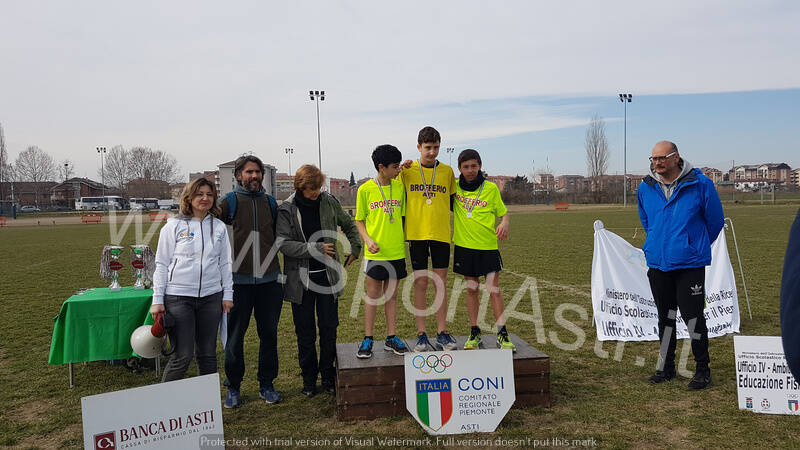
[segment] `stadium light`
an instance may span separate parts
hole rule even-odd
[[[106,147],[96,147],[97,152],[101,157],[101,185],[102,185],[101,189],[103,200],[103,206],[107,211],[107,207],[105,195],[104,172],[104,155],[106,152]]]
[[[625,94],[620,93],[619,96],[620,101],[624,104],[624,158],[623,181],[623,208],[627,207],[627,189],[628,191],[627,182],[627,148],[626,150],[627,142],[627,103],[632,102],[632,94],[629,93]]]
[[[319,101],[325,101],[325,91],[311,91],[310,89],[309,93],[311,101],[315,101],[316,105],[317,120],[318,130],[318,149],[319,165],[319,169],[322,170],[321,157],[321,145],[320,130],[319,107]]]
[[[294,149],[292,148],[285,148],[285,153],[287,154],[288,158],[288,174],[291,175],[291,156],[294,152]]]
[[[452,155],[455,149],[453,148],[455,147],[448,147],[447,146],[446,151],[450,156],[450,165],[452,169]]]

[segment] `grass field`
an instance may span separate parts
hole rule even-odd
[[[592,221],[602,219],[607,227],[639,246],[644,242],[641,230],[632,238],[639,223],[635,208],[602,208],[560,212],[512,213],[510,238],[501,247],[506,270],[500,278],[507,303],[527,277],[536,277],[547,342],[537,344],[535,324],[510,318],[508,328],[551,356],[552,408],[512,409],[495,434],[474,437],[592,439],[601,447],[786,448],[800,443],[800,424],[797,417],[762,415],[738,410],[732,336],[711,339],[710,347],[715,385],[706,391],[688,393],[684,377],[666,385],[650,386],[647,381],[656,363],[658,343],[627,343],[620,361],[613,359],[615,343],[606,343],[603,349],[612,355],[602,359],[595,351],[595,332],[591,323],[590,280],[593,242]],[[154,372],[135,373],[102,361],[76,365],[76,388],[68,388],[66,366],[47,365],[53,322],[62,302],[79,288],[106,286],[97,276],[100,248],[110,242],[107,224],[0,228],[0,313],[5,321],[0,336],[0,445],[16,447],[77,448],[82,446],[80,397],[157,382]],[[258,399],[255,372],[257,338],[252,326],[246,343],[247,373],[242,387],[244,407],[224,412],[225,438],[298,438],[353,436],[374,436],[420,438],[427,436],[411,416],[343,423],[334,420],[335,400],[324,394],[309,399],[302,396],[290,307],[284,305],[279,331],[280,375],[275,385],[284,394],[284,403],[269,406]],[[796,205],[725,205],[725,214],[734,220],[753,310],[753,321],[747,318],[743,291],[739,288],[743,335],[779,335],[779,287],[788,231],[798,209]],[[357,318],[349,317],[358,272],[356,265],[349,269],[350,281],[340,302],[339,342],[355,342],[363,336],[362,307]],[[564,315],[583,330],[586,340],[574,351],[560,350],[553,342],[553,335],[565,342],[576,342],[576,335],[555,323],[554,310],[561,303],[574,303],[587,309],[587,318],[568,312]],[[450,330],[459,336],[468,333],[468,321],[461,294]],[[401,308],[398,333],[409,340],[415,332],[412,315]],[[532,314],[531,295],[525,295],[516,310]],[[646,359],[643,367],[633,364],[637,356]],[[380,312],[376,330],[384,330]],[[132,232],[123,243],[133,244]],[[428,328],[436,327],[431,316]],[[452,273],[447,286],[454,286]]]

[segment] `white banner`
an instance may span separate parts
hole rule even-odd
[[[516,400],[513,368],[512,351],[508,349],[487,349],[483,350],[440,352],[405,353],[405,380],[407,409],[429,434],[438,435],[494,431]]]
[[[645,341],[658,340],[658,317],[647,275],[648,269],[643,251],[635,247],[619,236],[603,228],[602,222],[598,220],[595,224],[594,249],[592,268],[592,303],[598,341]],[[712,264],[706,267],[705,280],[706,306],[704,311],[710,338],[739,332],[740,322],[736,284],[727,248],[724,228],[711,246]],[[688,330],[679,313],[677,317],[677,338],[682,339],[688,338]]]
[[[781,336],[734,336],[734,342],[738,400],[739,409],[752,411],[758,413],[775,414],[800,415],[800,386],[791,373],[785,359]]]
[[[208,375],[85,397],[81,398],[84,441],[85,448],[92,450],[120,450],[129,448],[146,449],[225,449],[221,408],[219,374]]]

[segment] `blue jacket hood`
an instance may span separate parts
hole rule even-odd
[[[650,175],[643,178],[637,194],[640,219],[647,236],[643,249],[649,267],[665,271],[670,271],[679,269],[704,267],[711,264],[711,243],[716,239],[724,224],[724,217],[721,203],[713,182],[697,169],[693,169],[676,182],[673,194],[667,199],[659,182]]]

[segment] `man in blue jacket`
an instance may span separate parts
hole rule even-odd
[[[643,249],[649,269],[648,276],[659,318],[658,328],[661,345],[658,369],[649,381],[655,385],[675,378],[676,318],[678,307],[690,333],[692,351],[696,364],[696,372],[688,386],[690,390],[704,389],[711,384],[710,363],[708,348],[708,331],[704,314],[705,302],[705,267],[711,263],[711,243],[716,239],[725,223],[721,203],[713,182],[680,156],[676,145],[668,140],[656,144],[652,151],[651,162],[651,173],[643,179],[638,191],[638,206],[641,222],[647,234]]]

